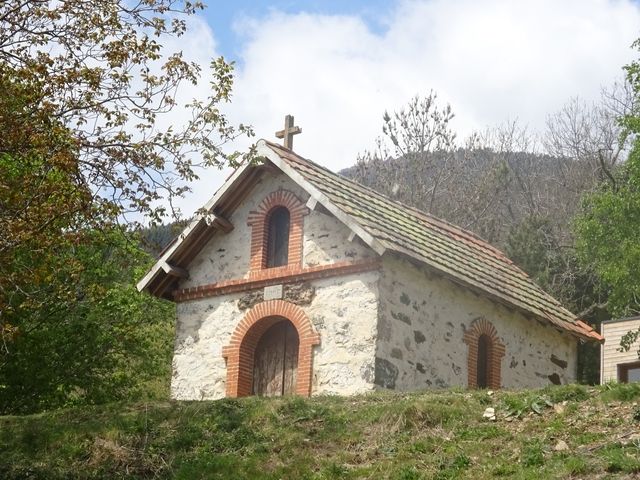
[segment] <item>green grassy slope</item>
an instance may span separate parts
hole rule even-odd
[[[70,409],[22,417],[0,417],[0,478],[60,479],[64,478],[291,479],[370,479],[545,478],[628,478],[640,472],[640,384],[607,386],[595,389],[575,385],[522,392],[482,392],[450,391],[407,394],[379,393],[351,398],[275,399],[254,398],[208,402],[178,402],[118,404],[97,407]],[[482,419],[487,406],[495,408],[496,421]]]

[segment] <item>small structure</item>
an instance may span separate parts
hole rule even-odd
[[[622,338],[626,333],[640,328],[640,316],[603,321],[601,331],[605,341],[601,348],[601,383],[605,383],[610,381],[627,382],[636,382],[640,381],[640,359],[638,356],[638,350],[640,347],[640,340],[635,343],[628,351],[621,351],[620,342]]]
[[[138,284],[139,290],[177,302],[177,322],[171,396],[177,399],[210,399],[251,395],[322,394],[351,395],[381,388],[403,390],[456,386],[475,388],[521,388],[573,382],[576,378],[578,341],[601,341],[600,335],[547,294],[501,252],[472,233],[390,199],[297,155],[290,149],[261,139],[256,146],[260,162],[241,165],[204,207],[203,214],[194,219]],[[291,147],[292,135],[299,132],[290,116],[279,135]]]

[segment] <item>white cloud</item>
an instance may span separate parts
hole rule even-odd
[[[243,19],[235,26],[243,39],[231,114],[234,121],[252,124],[258,136],[274,140],[274,131],[281,129],[285,114],[293,114],[304,132],[293,140],[297,152],[335,170],[352,165],[358,153],[371,146],[380,133],[383,111],[401,108],[414,94],[427,94],[433,87],[443,102],[449,102],[457,116],[453,125],[462,137],[474,130],[515,118],[535,129],[543,128],[546,115],[556,110],[571,97],[578,95],[588,100],[596,99],[601,89],[622,75],[621,67],[635,57],[629,46],[638,35],[640,7],[629,0],[545,0],[533,2],[505,0],[432,0],[400,2],[385,23],[389,28],[382,34],[373,33],[362,18],[354,16],[335,16],[271,12],[267,17]],[[203,174],[203,180],[194,186],[196,193],[181,203],[186,214],[198,207],[225,178],[219,171]]]

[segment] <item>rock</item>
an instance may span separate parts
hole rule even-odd
[[[395,389],[396,382],[399,372],[398,368],[391,362],[383,358],[375,357],[374,383],[379,386],[390,389]]]
[[[483,414],[483,418],[488,420],[491,421],[496,421],[496,417],[495,410],[493,407],[487,407],[484,412]]]
[[[553,407],[555,413],[560,414],[564,413],[565,409],[565,406],[561,404],[554,404]]]
[[[486,393],[489,396],[493,396],[494,392],[493,390],[487,390]]]
[[[561,440],[560,439],[554,447],[554,450],[559,452],[562,451],[568,451],[569,449],[569,447],[565,441]]]

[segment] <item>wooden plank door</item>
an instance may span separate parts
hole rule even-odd
[[[254,355],[253,394],[263,396],[281,396],[295,393],[297,370],[299,341],[297,331],[289,321],[285,320],[272,325],[261,337],[256,348]]]
[[[299,340],[297,332],[295,328],[289,321],[286,322],[285,339],[285,350],[283,368],[283,395],[294,395],[296,390],[297,372],[298,360]]]

